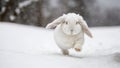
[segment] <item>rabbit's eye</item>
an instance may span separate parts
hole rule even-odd
[[[79,24],[79,22],[76,22],[76,24]]]

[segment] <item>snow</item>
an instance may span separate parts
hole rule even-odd
[[[2,7],[2,11],[1,9],[0,14],[4,13],[6,9],[5,7]]]
[[[69,7],[73,7],[77,6],[75,2],[73,1],[75,0],[72,0],[68,1],[68,3]]]
[[[24,1],[20,3],[19,4],[19,8],[21,8],[25,7],[29,5],[33,2],[37,2],[39,0],[27,0],[25,1]]]
[[[30,4],[31,4],[32,1],[30,0],[29,0],[19,3],[19,7],[21,8],[26,6]]]
[[[50,7],[55,8],[59,8],[59,0],[51,0],[50,3]]]
[[[53,30],[50,30],[38,27],[29,26],[21,25],[10,23],[5,22],[7,23],[0,22],[0,68],[49,68],[47,67],[52,68],[119,68],[120,66],[120,26],[114,27],[97,27],[91,28],[91,30],[93,34],[93,39],[88,38],[90,37],[85,36],[85,43],[81,52],[75,52],[74,49],[70,49],[70,54],[69,56],[65,56],[61,54],[60,50],[55,43],[53,37]]]
[[[15,16],[14,15],[10,15],[10,17],[9,17],[11,21],[15,20]]]
[[[97,5],[99,6],[103,9],[104,7],[104,9],[115,8],[119,8],[120,6],[119,2],[120,2],[119,0],[113,0],[115,1],[111,0],[96,0]],[[108,1],[109,1],[109,2],[108,3]]]
[[[21,10],[20,12],[20,8],[16,8],[15,11],[17,14],[20,14]]]

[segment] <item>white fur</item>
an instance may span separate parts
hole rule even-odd
[[[54,38],[58,46],[62,49],[68,49],[76,47],[76,48],[80,48],[82,45],[84,40],[83,36],[84,38],[84,33],[82,31],[78,34],[74,35],[68,35],[64,33],[61,29],[61,24],[57,26],[54,32]]]
[[[51,23],[46,26],[46,28],[55,28],[54,34],[54,38],[56,43],[61,49],[63,52],[63,54],[69,54],[67,49],[74,48],[81,49],[84,42],[84,33],[85,33],[90,37],[92,37],[92,35],[89,30],[87,24],[83,18],[78,14],[73,13],[69,13],[67,14],[63,14],[65,15],[61,16],[55,20]]]

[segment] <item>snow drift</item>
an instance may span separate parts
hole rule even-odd
[[[119,68],[120,66],[120,27],[101,27],[91,28],[91,30],[93,34],[93,39],[91,39],[86,36],[85,39],[85,44],[84,44],[82,52],[76,52],[72,49],[70,49],[70,54],[71,55],[67,56],[62,55],[59,49],[55,43],[53,39],[53,30],[47,30],[43,28],[36,27],[30,26],[21,25],[2,22],[0,22],[0,68],[49,68],[47,67],[52,68]]]

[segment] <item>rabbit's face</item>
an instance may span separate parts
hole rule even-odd
[[[61,16],[55,20],[51,23],[46,26],[46,28],[54,28],[58,25],[60,24],[61,26],[62,31],[66,34],[69,35],[76,35],[80,33],[81,31],[85,32],[88,36],[92,38],[92,35],[88,27],[86,22],[81,15],[73,13],[69,13],[67,14],[63,14],[63,16]]]
[[[62,30],[65,34],[70,35],[76,35],[80,33],[82,28],[80,24],[77,19],[71,18],[72,19],[66,18],[62,24],[61,28],[62,26]]]

